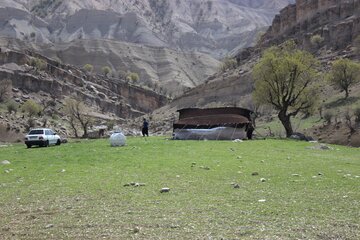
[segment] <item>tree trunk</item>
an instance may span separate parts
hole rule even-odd
[[[345,98],[346,100],[349,96],[349,89],[347,87],[345,90]]]
[[[285,129],[286,133],[286,137],[289,138],[293,133],[292,124],[291,126],[290,116],[285,113],[287,112],[283,111],[280,111],[278,115],[279,118],[281,122]]]

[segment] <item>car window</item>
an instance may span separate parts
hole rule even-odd
[[[51,130],[47,130],[49,131],[49,135],[54,135],[54,132]]]
[[[45,135],[51,135],[51,134],[49,130],[45,130]]]
[[[43,134],[43,130],[31,130],[29,133],[29,135],[36,135]]]

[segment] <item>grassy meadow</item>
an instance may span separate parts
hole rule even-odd
[[[262,140],[238,142],[224,141],[171,141],[163,137],[137,138],[128,138],[127,147],[111,148],[107,140],[80,140],[57,146],[28,149],[22,144],[0,148],[0,162],[7,159],[12,164],[0,166],[0,239],[360,239],[360,149],[333,145],[330,150],[321,150],[316,143],[281,140]],[[160,193],[161,188],[170,188],[170,192]],[[139,183],[134,186],[128,183]]]

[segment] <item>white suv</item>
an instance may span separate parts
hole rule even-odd
[[[31,148],[31,146],[36,145],[42,147],[46,147],[50,145],[51,144],[59,145],[61,144],[61,140],[60,136],[55,133],[50,129],[46,128],[38,128],[36,129],[32,129],[25,137],[25,143],[28,148]]]

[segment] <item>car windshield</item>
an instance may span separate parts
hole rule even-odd
[[[29,133],[29,135],[34,135],[43,134],[43,130],[31,130]]]

